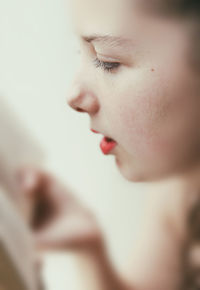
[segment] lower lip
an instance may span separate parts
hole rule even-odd
[[[114,141],[107,141],[109,140],[105,137],[104,137],[101,142],[100,145],[101,151],[102,149],[103,154],[107,155],[108,154],[116,147],[117,143]]]

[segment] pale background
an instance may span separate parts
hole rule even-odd
[[[17,114],[46,153],[46,167],[52,171],[67,184],[74,188],[75,192],[95,211],[101,224],[110,249],[110,256],[119,268],[123,267],[134,244],[134,240],[139,232],[143,206],[146,194],[146,187],[141,184],[133,184],[123,179],[115,165],[114,156],[105,156],[100,152],[99,144],[101,136],[90,133],[90,124],[88,115],[74,112],[66,104],[66,97],[72,80],[79,63],[78,44],[72,32],[68,15],[69,11],[64,0],[0,0],[0,93],[11,107]],[[73,290],[82,289],[78,278],[76,262],[72,254],[56,256],[51,255],[46,257],[46,265],[44,271],[44,275],[50,290]]]

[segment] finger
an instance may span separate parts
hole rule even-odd
[[[23,167],[25,168],[21,168],[16,172],[16,176],[17,180],[19,186],[22,191],[27,193],[27,195],[35,191],[35,189],[39,187],[41,185],[41,181],[42,177],[41,176],[41,172],[33,168],[29,167]]]
[[[55,250],[61,249],[65,250],[70,249],[75,249],[85,247],[94,243],[98,241],[101,234],[98,228],[92,224],[88,222],[83,223],[82,225],[81,221],[75,218],[69,219],[68,220],[64,219],[49,225],[49,226],[42,230],[36,232],[34,236],[35,242],[38,249]]]
[[[42,251],[69,251],[73,250],[90,249],[99,246],[101,240],[99,236],[99,235],[91,233],[87,234],[87,233],[83,234],[79,233],[74,233],[70,235],[64,237],[60,236],[56,236],[52,233],[49,232],[45,234],[47,235],[43,235],[35,237],[35,243],[38,249]]]
[[[66,205],[68,203],[77,202],[75,197],[71,189],[67,188],[53,176],[50,174],[41,170],[36,169],[38,168],[28,167],[24,167],[26,168],[21,168],[17,173],[18,182],[21,186],[21,190],[28,196],[29,195],[30,197],[36,194],[36,192],[40,192],[40,195],[42,195],[44,199],[47,198],[47,200],[56,206],[58,204],[62,205]]]
[[[39,183],[39,177],[37,173],[30,168],[26,167],[25,167],[18,169],[15,174],[16,182],[16,193],[17,195],[19,208],[21,212],[25,218],[28,223],[30,223],[32,212],[33,205],[34,201],[34,193]]]
[[[35,244],[38,250],[55,250],[66,249],[67,245],[66,244],[66,237],[64,237],[63,232],[62,232],[55,228],[52,227],[48,229],[37,233],[36,233],[34,237]]]
[[[60,213],[63,209],[65,209],[64,210],[72,208],[77,207],[79,203],[77,199],[70,188],[65,186],[54,177],[49,174],[47,174],[43,173],[42,178],[41,189],[44,200],[45,199],[54,206],[55,210],[57,208]]]
[[[17,171],[17,179],[19,186],[19,192],[24,202],[23,202],[26,209],[26,215],[31,226],[34,224],[35,226],[35,221],[37,221],[37,226],[42,217],[46,216],[47,212],[48,209],[49,212],[50,206],[48,200],[48,194],[44,195],[44,190],[46,190],[43,185],[44,184],[44,180],[46,176],[42,171],[35,168],[29,167],[25,167],[20,169]]]
[[[57,200],[55,196],[59,194],[57,189],[57,193],[56,191],[52,189],[56,186],[53,186],[57,183],[51,175],[44,172],[35,168],[29,167],[24,167],[26,168],[21,168],[17,173],[17,178],[20,189],[21,192],[25,195],[26,199],[39,199],[42,197],[43,202],[46,198],[49,202],[51,199],[53,203]]]
[[[34,264],[37,271],[40,271],[42,269],[43,265],[44,262],[42,253],[40,251],[36,251],[34,258]]]

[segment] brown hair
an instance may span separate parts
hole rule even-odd
[[[156,15],[160,15],[163,17],[169,17],[173,19],[179,19],[184,23],[188,29],[189,38],[191,39],[191,50],[189,54],[189,60],[193,69],[194,67],[199,74],[200,70],[200,0],[139,0],[142,8],[146,9],[152,13]],[[182,269],[183,269],[182,276],[182,282],[179,290],[200,290],[200,191],[189,213],[186,218],[187,236],[185,243],[183,246]]]
[[[197,198],[188,215],[186,221],[187,219],[187,231],[188,237],[187,236],[186,246],[183,255],[183,283],[180,290],[199,290],[200,288],[200,194],[198,194]]]
[[[141,1],[143,5],[149,8],[151,8],[152,11],[156,9],[158,11],[163,13],[167,15],[182,17],[186,17],[199,18],[200,12],[200,1],[198,0],[143,0]]]
[[[184,266],[183,279],[183,284],[180,290],[200,290],[200,193],[194,205],[190,211],[187,220],[187,227],[188,231],[187,246],[185,250],[185,258],[183,262]],[[194,67],[200,71],[200,0],[161,0],[166,3],[165,11],[173,17],[178,17],[182,20],[188,20],[191,25],[190,28],[190,32],[192,47],[190,58],[193,67]]]
[[[160,14],[161,16],[168,17],[180,19],[184,23],[186,23],[191,41],[191,50],[189,59],[191,63],[193,68],[200,72],[200,0],[139,0],[142,7],[149,10],[153,13]]]

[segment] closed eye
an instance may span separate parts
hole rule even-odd
[[[121,63],[117,62],[107,62],[101,61],[97,58],[93,61],[94,63],[94,65],[98,68],[100,68],[107,72],[112,72],[118,68],[120,67]]]

